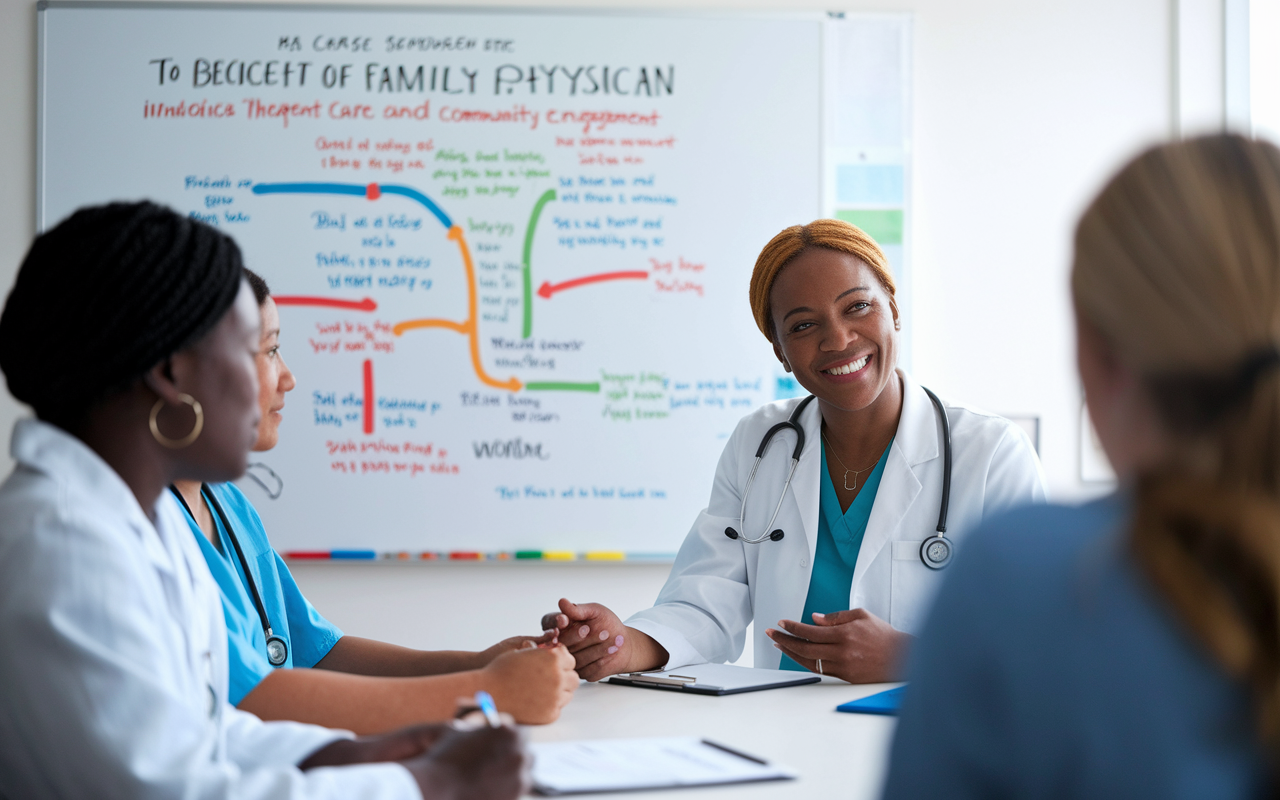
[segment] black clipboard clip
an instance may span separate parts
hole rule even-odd
[[[620,677],[632,682],[649,684],[661,686],[686,687],[695,685],[698,679],[692,676],[664,675],[640,672],[632,672]]]

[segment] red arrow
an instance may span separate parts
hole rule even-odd
[[[374,311],[378,308],[376,302],[371,298],[367,297],[359,301],[334,299],[322,297],[304,296],[277,296],[273,295],[272,298],[278,306],[309,306],[328,307],[364,311]]]
[[[632,279],[646,280],[649,274],[645,271],[619,271],[595,274],[573,279],[556,284],[545,282],[539,287],[537,294],[546,299],[550,299],[554,293],[593,283],[613,280]]]

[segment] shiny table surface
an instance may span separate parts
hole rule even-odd
[[[835,712],[836,705],[902,684],[852,685],[826,677],[823,683],[719,697],[612,685],[583,683],[559,720],[551,725],[526,728],[531,742],[651,736],[700,736],[768,761],[782,763],[800,774],[797,780],[726,786],[577,796],[582,797],[621,797],[631,800],[683,797],[786,798],[869,800],[879,795],[895,721],[893,717]]]

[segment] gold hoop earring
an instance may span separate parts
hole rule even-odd
[[[166,403],[163,398],[159,398],[153,406],[150,413],[149,420],[150,430],[153,437],[159,444],[169,449],[182,449],[192,444],[199,436],[203,428],[204,419],[203,410],[200,402],[190,395],[185,393],[179,393],[179,400],[191,407],[196,416],[195,423],[190,433],[182,439],[171,439],[163,435],[160,431],[157,423],[158,415]]]

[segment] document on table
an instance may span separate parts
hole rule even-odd
[[[797,777],[790,769],[697,737],[652,737],[582,741],[536,743],[529,745],[534,755],[533,778],[534,788],[539,794],[550,795],[703,786],[789,779]]]

